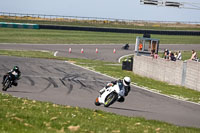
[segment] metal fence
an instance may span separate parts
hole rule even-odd
[[[153,30],[172,31],[170,30],[177,31],[200,31],[200,22],[182,21],[179,22],[175,21],[165,21],[139,20],[120,19],[108,18],[90,17],[70,16],[55,15],[35,14],[14,13],[4,12],[0,12],[0,22],[4,22],[25,23],[30,23],[42,25],[55,25],[76,26],[97,27],[118,28],[128,29],[149,30]]]
[[[90,17],[72,16],[55,15],[37,14],[33,14],[19,13],[1,12],[0,13],[0,18],[10,18],[18,20],[20,19],[23,20],[41,20],[46,21],[44,20],[53,21],[84,21],[82,20],[88,21],[92,21],[97,23],[102,21],[124,23],[153,23],[170,24],[174,24],[172,23],[179,24],[200,24],[200,22],[196,21],[195,22],[193,21],[163,21],[145,20],[140,20],[122,19],[108,18],[94,17]]]

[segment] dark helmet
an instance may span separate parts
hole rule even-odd
[[[13,69],[15,71],[19,71],[19,67],[18,66],[14,66]]]

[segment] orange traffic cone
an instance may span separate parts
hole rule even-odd
[[[81,50],[81,53],[84,53],[83,47]]]
[[[116,51],[114,47],[113,53],[116,53]]]
[[[69,47],[69,53],[73,52],[72,51],[71,47],[70,49]]]
[[[98,49],[96,47],[96,53],[98,53]]]

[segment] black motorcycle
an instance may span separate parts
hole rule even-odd
[[[129,44],[125,44],[122,48],[122,49],[127,50],[129,49]]]
[[[2,90],[4,91],[8,91],[6,90],[12,86],[13,79],[12,81],[12,76],[9,74],[7,74],[3,83],[3,87]]]

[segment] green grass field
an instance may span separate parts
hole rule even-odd
[[[48,30],[40,29],[42,30],[25,29],[5,28],[0,28],[0,43],[22,43],[43,44],[126,44],[124,43],[135,44],[136,36],[144,36],[141,34],[116,33],[100,32],[77,31],[59,30]],[[198,36],[177,36],[157,35],[151,35],[152,38],[155,38],[160,39],[161,44],[200,44],[200,37]]]
[[[93,110],[76,107],[73,107],[61,105],[57,105],[52,103],[36,101],[13,97],[12,96],[0,93],[0,105],[1,109],[0,114],[0,129],[1,133],[66,133],[70,132],[93,133],[152,133],[196,133],[200,132],[200,129],[196,128],[192,128],[180,127],[170,124],[163,122],[152,120],[147,120],[143,118],[135,117],[128,117],[117,115],[112,113],[108,113],[98,110]]]

